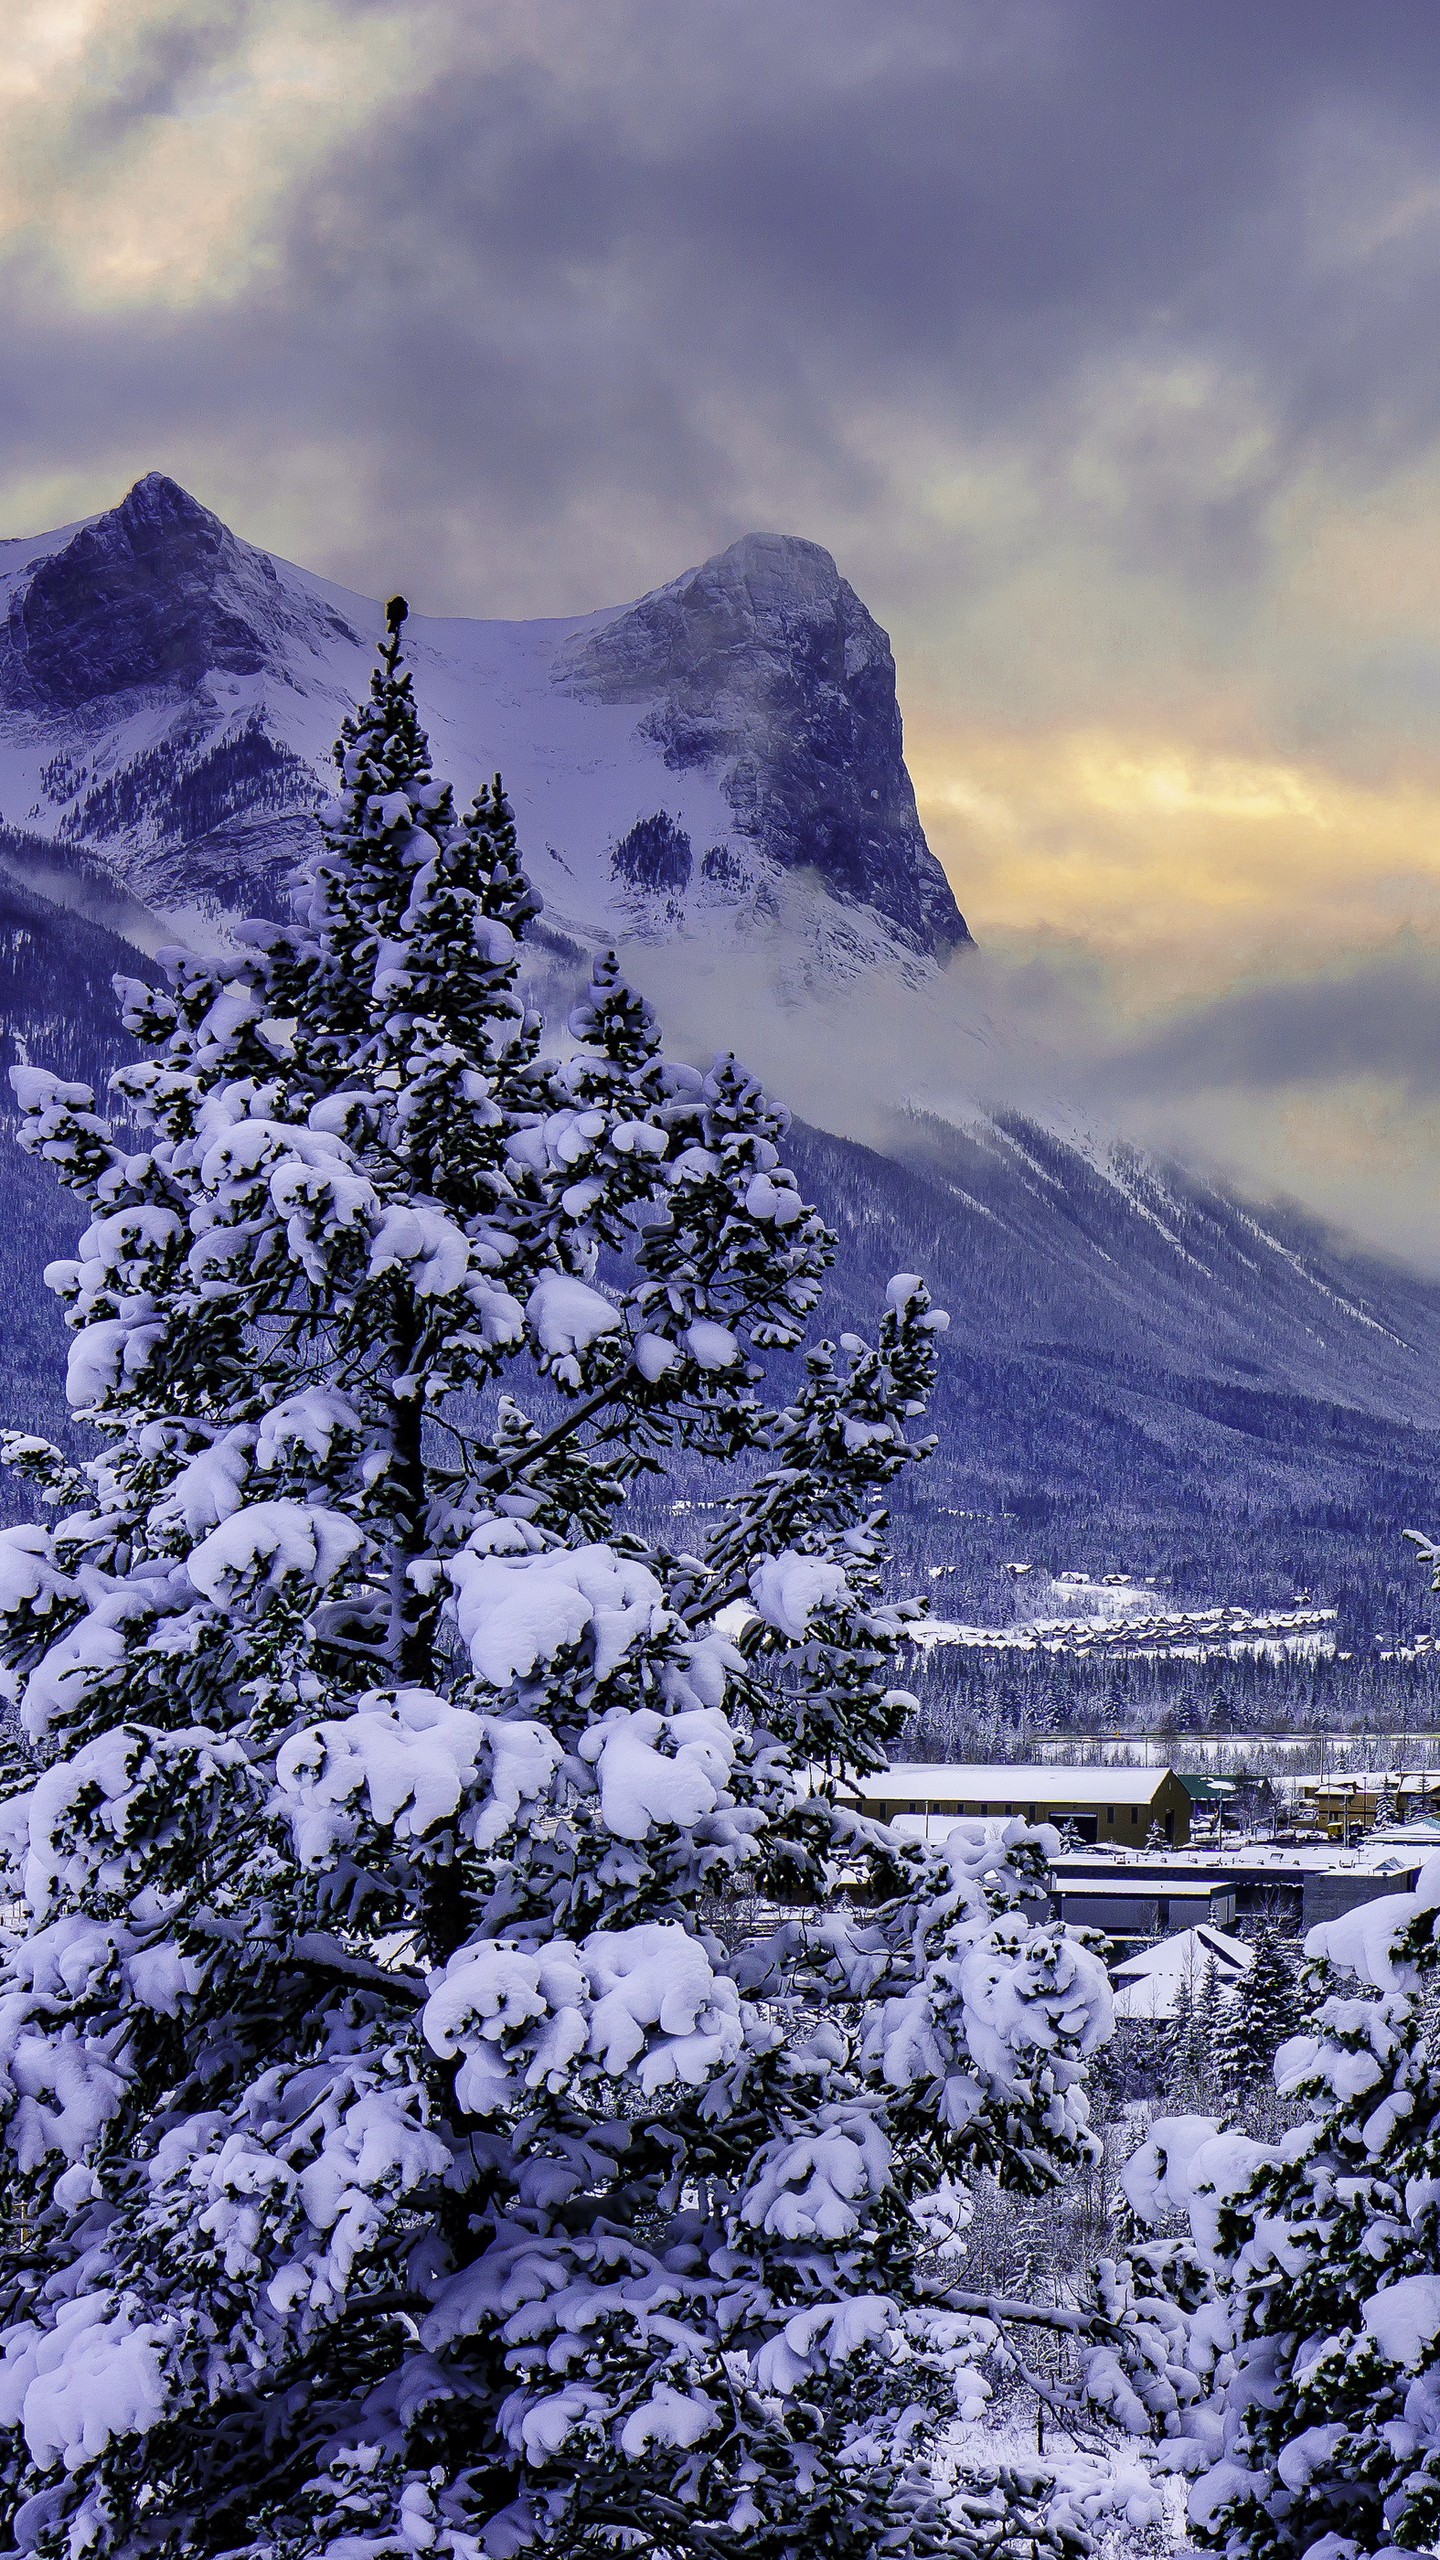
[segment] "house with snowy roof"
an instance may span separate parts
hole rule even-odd
[[[1143,2022],[1169,2021],[1179,2014],[1183,1993],[1195,2000],[1209,1983],[1224,1997],[1254,1962],[1253,1950],[1243,1942],[1214,1927],[1203,1924],[1187,1927],[1114,1966],[1115,2018]]]
[[[1380,1822],[1433,1820],[1440,1809],[1440,1772],[1432,1768],[1416,1771],[1365,1770],[1301,1776],[1297,1790],[1301,1808],[1310,1822],[1334,1839],[1346,1841]]]
[[[1167,1844],[1182,1845],[1190,1838],[1191,1796],[1170,1768],[1108,1764],[1069,1767],[1055,1764],[896,1764],[869,1777],[852,1781],[842,1797],[864,1813],[937,1841],[957,1819],[1019,1819],[1070,1828],[1081,1841],[1141,1847],[1154,1830]]]
[[[1415,1825],[1372,1836],[1348,1851],[1326,1844],[1227,1840],[1173,1851],[1107,1845],[1063,1852],[1052,1861],[1052,1890],[1058,1912],[1069,1921],[1104,1928],[1112,1935],[1156,1935],[1199,1920],[1227,1928],[1233,1918],[1261,1921],[1299,1932],[1378,1897],[1413,1890],[1432,1845],[1411,1838]]]
[[[1103,1864],[1062,1859],[1053,1862],[1051,1896],[1055,1912],[1067,1925],[1094,1928],[1116,1938],[1155,1937],[1200,1926],[1223,1930],[1237,1917],[1237,1890],[1233,1878],[1143,1866],[1135,1869],[1109,1860]]]

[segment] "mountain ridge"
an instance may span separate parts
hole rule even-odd
[[[653,938],[694,929],[762,942],[780,915],[820,975],[889,964],[914,974],[970,940],[951,889],[925,840],[905,763],[894,664],[887,637],[818,544],[753,535],[635,603],[577,617],[513,624],[415,615],[408,633],[418,701],[448,768],[468,791],[500,763],[547,900],[571,932]],[[363,689],[382,610],[242,540],[170,478],[150,472],[115,507],[73,529],[0,548],[0,812],[7,823],[83,847],[144,903],[159,907],[272,905],[310,831],[339,714]],[[663,818],[688,851],[653,885],[624,859],[633,830]],[[215,828],[174,822],[172,803],[202,767],[225,786]]]
[[[1054,1537],[1052,1562],[1158,1571],[1185,1593],[1283,1599],[1293,1578],[1397,1593],[1406,1567],[1399,1530],[1423,1520],[1440,1449],[1440,1286],[1336,1246],[1290,1212],[1255,1213],[1196,1176],[1121,1150],[1102,1155],[1032,1118],[993,1112],[968,1129],[909,1118],[886,1154],[797,1128],[796,1161],[842,1237],[842,1276],[825,1321],[860,1322],[896,1267],[927,1269],[953,1307],[936,1413],[944,1448],[907,1500],[911,1546],[947,1557],[974,1613],[1000,1604],[999,1557],[1017,1534]],[[964,924],[924,840],[908,779],[889,642],[819,545],[759,534],[625,608],[520,626],[413,617],[406,639],[437,768],[465,793],[500,764],[514,780],[525,857],[545,900],[536,964],[557,996],[597,942],[631,939],[681,956],[688,938],[727,936],[777,1003],[790,973],[832,1008],[810,1018],[843,1034],[846,983],[877,970],[899,983],[963,959]],[[284,875],[311,842],[330,741],[366,681],[381,608],[249,547],[163,475],[148,475],[116,510],[48,537],[0,545],[0,949],[5,1059],[45,1058],[63,1073],[101,1082],[122,1046],[106,979],[158,945],[282,898]],[[5,1293],[10,1422],[54,1431],[63,1335],[38,1279],[74,1217],[44,1170],[7,1150],[0,1164],[0,1285]],[[823,835],[832,876],[806,855]]]
[[[117,507],[83,523],[63,546],[46,552],[10,597],[0,661],[0,708],[56,715],[131,690],[194,688],[210,673],[254,675],[279,661],[273,643],[281,635],[315,645],[323,623],[331,634],[359,646],[360,635],[335,614],[297,612],[271,556],[236,537],[223,522],[164,474],[151,471],[136,483]]]

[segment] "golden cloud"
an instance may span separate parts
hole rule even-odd
[[[977,935],[999,948],[1035,938],[1081,943],[1112,965],[1121,997],[1137,1010],[1203,994],[1249,974],[1286,975],[1388,943],[1403,930],[1440,945],[1440,786],[1423,776],[1367,786],[1310,763],[1211,751],[1172,737],[1142,737],[1090,728],[1037,734],[910,735],[910,756],[923,820]]]

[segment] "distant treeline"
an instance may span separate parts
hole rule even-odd
[[[955,1646],[915,1649],[907,1677],[921,1707],[905,1746],[923,1759],[1020,1757],[1038,1741],[1122,1732],[1174,1736],[1256,1736],[1287,1732],[1440,1732],[1440,1653],[1385,1660],[1374,1643],[1346,1654],[1237,1657],[1204,1661],[1152,1658],[1115,1661],[1082,1656]]]

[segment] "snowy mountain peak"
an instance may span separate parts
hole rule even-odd
[[[714,558],[581,634],[557,662],[557,673],[590,699],[648,704],[642,725],[672,771],[706,770],[717,776],[741,836],[763,844],[771,859],[790,872],[818,871],[831,890],[884,916],[915,949],[942,953],[970,939],[947,879],[926,844],[904,758],[895,665],[888,638],[822,546],[796,537],[751,533]]]
[[[59,714],[136,690],[193,690],[214,672],[243,677],[283,670],[286,652],[297,644],[315,653],[331,637],[356,638],[343,621],[285,585],[268,555],[238,540],[219,518],[161,472],[141,478],[117,507],[82,525],[62,547],[46,552],[12,588],[0,660],[0,704],[9,711]]]
[[[951,892],[924,839],[906,766],[889,641],[821,546],[785,535],[754,534],[633,605],[569,620],[511,623],[413,615],[406,635],[419,702],[438,764],[464,797],[497,768],[504,774],[553,940],[743,942],[780,991],[883,967],[914,978],[969,938]],[[77,903],[98,919],[96,878],[111,922],[117,893],[157,911],[272,908],[313,830],[339,720],[366,690],[381,609],[245,541],[173,479],[151,471],[112,510],[44,537],[0,544],[0,850],[34,888],[61,863],[86,876]]]
[[[832,554],[822,546],[799,536],[756,532],[746,534],[701,565],[687,571],[627,610],[632,620],[654,607],[656,620],[661,620],[666,602],[683,611],[722,615],[728,610],[736,616],[737,636],[745,639],[768,628],[778,639],[793,627],[797,615],[812,621],[843,615],[846,602],[858,606],[858,599],[842,578]]]

